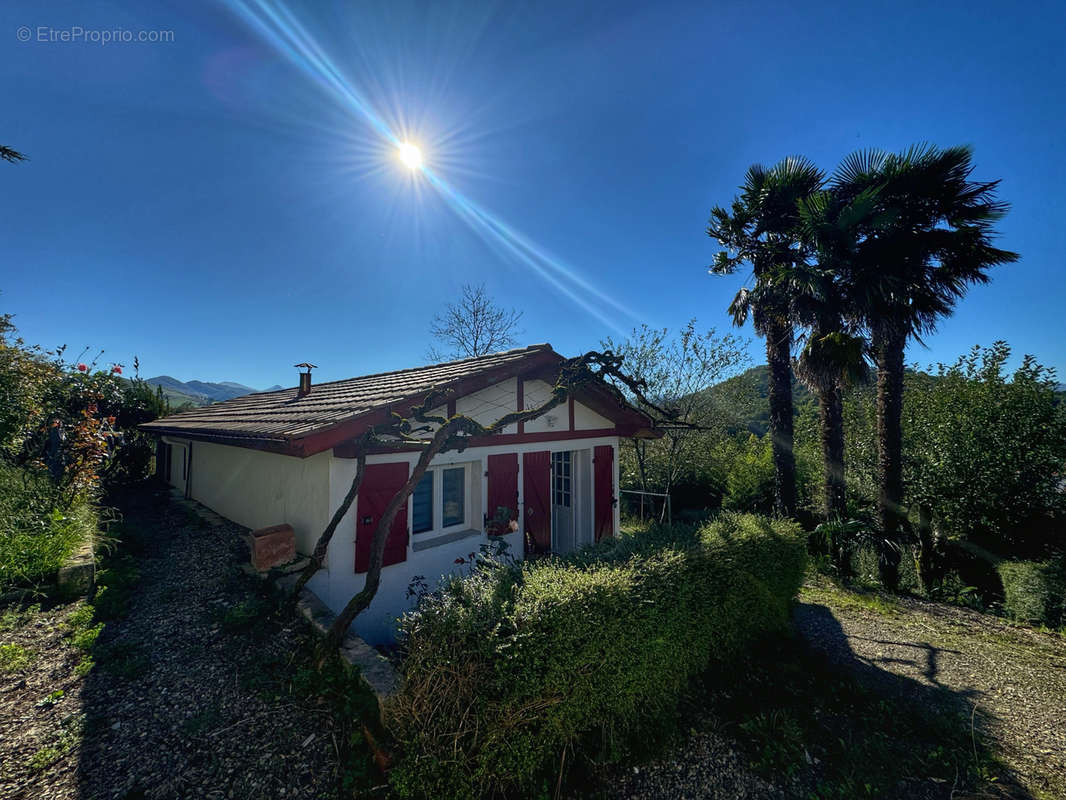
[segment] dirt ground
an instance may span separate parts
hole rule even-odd
[[[169,501],[165,492],[150,494],[123,510],[128,528],[140,532],[135,561],[140,573],[124,614],[104,626],[94,649],[97,664],[83,676],[75,669],[86,655],[76,647],[69,622],[83,602],[7,617],[0,642],[21,647],[31,660],[24,667],[0,673],[0,798],[243,798],[262,797],[317,798],[336,796],[338,749],[331,714],[292,690],[307,665],[308,635],[301,621],[279,615],[256,618],[262,588],[236,568],[247,556],[238,528],[228,525],[211,528]]]
[[[878,672],[906,677],[924,686],[942,688],[967,699],[994,740],[996,749],[1026,789],[1038,797],[1066,798],[1066,636],[1010,623],[1004,619],[962,608],[911,598],[855,595],[829,586],[805,586],[795,617],[799,631],[838,664],[870,667],[864,674],[876,681]],[[828,636],[826,621],[831,617],[843,630],[846,648],[838,636]]]

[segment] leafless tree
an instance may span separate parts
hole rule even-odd
[[[461,297],[458,302],[446,304],[444,311],[434,317],[430,327],[430,333],[439,343],[429,348],[427,356],[434,361],[475,357],[507,349],[517,344],[518,325],[523,312],[498,306],[486,292],[484,285],[476,286],[464,283]]]

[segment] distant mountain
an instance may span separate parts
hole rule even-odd
[[[188,403],[198,406],[204,406],[257,392],[258,390],[239,383],[228,381],[215,383],[195,380],[183,382],[166,374],[145,380],[147,384],[161,387],[172,406],[179,406]]]
[[[262,391],[264,392],[268,392],[279,391],[287,388],[276,384]]]
[[[256,393],[256,389],[232,382],[216,383],[203,382],[194,380],[186,382],[186,386],[216,402],[222,401],[249,394]]]

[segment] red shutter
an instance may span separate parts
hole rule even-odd
[[[507,522],[501,522],[497,520],[499,509],[503,508],[507,510],[507,521],[517,520],[518,498],[518,456],[515,452],[487,456],[487,532],[491,535],[502,535],[510,532]]]
[[[614,493],[614,449],[612,445],[594,447],[594,526],[595,538],[597,542],[605,537],[614,536],[614,507],[616,500]]]
[[[408,464],[404,463],[367,464],[357,500],[355,573],[366,572],[369,567],[371,544],[374,531],[389,502],[404,485],[408,477]],[[407,505],[406,501],[397,513],[389,532],[384,551],[383,566],[387,566],[407,560],[408,526]]]
[[[550,480],[550,451],[545,451],[525,453],[523,460],[523,495],[525,518],[525,544],[526,552],[546,553],[551,551]]]

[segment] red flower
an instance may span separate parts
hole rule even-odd
[[[118,365],[116,365],[112,367],[111,372],[114,373],[122,375],[122,368]]]
[[[108,424],[113,425],[115,424],[116,418],[115,416],[108,416],[107,419]]]
[[[77,366],[77,369],[82,372],[86,372],[88,369],[87,365],[83,363],[79,363]]]

